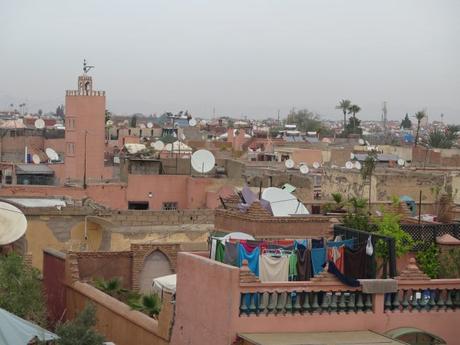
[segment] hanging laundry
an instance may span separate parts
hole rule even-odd
[[[324,268],[324,265],[326,261],[326,248],[313,248],[311,251],[311,259],[313,271],[313,275],[315,276],[322,272]]]
[[[263,282],[273,282],[288,281],[289,269],[289,258],[286,254],[278,257],[267,254],[264,254],[259,257],[259,279]]]
[[[309,280],[312,276],[311,254],[310,250],[309,250],[305,248],[301,248],[304,246],[299,246],[296,254],[297,256],[297,280],[300,281],[305,281]]]
[[[297,254],[295,253],[291,253],[293,254],[289,255],[289,281],[296,281],[297,279],[298,272],[297,271]]]
[[[298,245],[301,245],[305,247],[306,249],[307,245],[307,240],[305,239],[296,239],[294,245],[295,245],[295,249],[299,248],[298,247]]]
[[[239,245],[241,244],[237,243],[226,242],[225,244],[224,263],[230,265],[234,266],[238,266]]]
[[[327,244],[328,247],[338,247],[345,246],[351,249],[353,249],[355,240],[353,239],[347,239],[349,240],[337,241],[328,241]]]
[[[340,246],[342,247],[328,247],[327,250],[328,255],[327,256],[328,261],[332,261],[339,270],[340,272],[344,273],[344,246]]]
[[[215,260],[220,262],[224,262],[225,245],[224,247],[224,245],[219,239],[216,244]]]
[[[348,286],[354,287],[358,287],[360,286],[360,282],[356,279],[345,275],[341,272],[339,270],[337,266],[332,261],[328,261],[328,272],[335,275],[342,283]]]
[[[212,260],[216,260],[215,259],[216,250],[217,240],[214,238],[211,239],[211,244],[210,257]]]
[[[324,239],[314,239],[310,240],[312,241],[312,248],[323,248],[324,246]]]
[[[369,265],[370,257],[366,253],[366,245],[362,245],[355,250],[350,249],[345,246],[344,257],[344,274],[349,277],[357,279],[365,279],[369,277]]]
[[[372,240],[372,236],[371,234],[368,238],[366,248],[366,253],[368,256],[372,256],[374,251],[373,249]]]
[[[265,241],[244,240],[241,240],[240,243],[246,250],[249,254],[250,253],[256,248],[258,248],[262,249],[266,247],[266,245]]]
[[[258,247],[256,248],[250,253],[247,252],[244,246],[240,245],[239,248],[238,263],[238,267],[241,267],[242,265],[243,260],[247,260],[249,269],[257,276],[259,276],[259,256],[260,250]]]

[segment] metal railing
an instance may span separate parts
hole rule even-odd
[[[450,224],[401,224],[401,228],[406,232],[411,235],[416,244],[413,249],[415,251],[426,249],[431,243],[435,243],[437,237],[449,234],[458,239],[460,239],[460,224],[456,223],[452,223]]]

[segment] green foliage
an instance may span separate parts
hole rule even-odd
[[[41,282],[39,278],[39,271],[25,264],[22,257],[15,253],[5,256],[0,256],[0,307],[20,317],[40,325],[44,326],[46,322],[46,311]]]
[[[105,113],[105,123],[107,123],[107,121],[111,119],[112,113],[108,110],[106,108]]]
[[[271,138],[275,138],[279,135],[281,130],[283,129],[279,127],[271,127],[269,131],[269,135]]]
[[[400,216],[390,212],[386,212],[388,213],[384,213],[382,217],[374,219],[374,222],[377,226],[377,232],[381,235],[394,238],[395,240],[395,244],[396,256],[399,257],[410,251],[414,247],[415,243],[411,235],[406,232],[401,228],[400,223]],[[376,252],[378,256],[386,260],[388,259],[388,252],[386,242],[387,241],[379,240],[377,244]]]
[[[415,146],[417,146],[419,138],[420,127],[421,125],[421,120],[426,117],[426,114],[424,110],[420,111],[415,114],[415,118],[417,119],[417,126],[415,139],[414,144],[415,142]]]
[[[433,242],[430,246],[423,250],[418,252],[416,256],[417,263],[423,272],[427,274],[431,279],[435,279],[439,277],[440,268],[439,255],[439,250]]]
[[[118,299],[122,299],[124,295],[129,291],[127,290],[122,288],[122,283],[120,278],[116,277],[109,280],[105,280],[101,278],[96,278],[94,279],[94,283],[95,287],[99,289],[109,295]]]
[[[433,148],[452,148],[458,139],[458,135],[457,133],[459,129],[458,126],[451,125],[447,127],[445,131],[438,128],[433,129],[428,136],[428,145]]]
[[[341,205],[343,201],[343,197],[341,193],[337,192],[338,193],[331,193],[331,195],[336,204]]]
[[[134,114],[131,118],[130,123],[130,127],[133,128],[137,127],[137,116],[135,115]]]
[[[311,112],[306,109],[299,110],[291,109],[291,110],[287,117],[287,124],[297,124],[297,130],[306,132],[307,131],[318,131],[321,127],[321,122],[319,116]]]
[[[376,167],[377,154],[374,150],[370,152],[369,152],[366,158],[363,163],[363,165],[361,171],[361,175],[364,180],[368,179],[366,178],[371,178],[374,171]]]
[[[408,114],[406,113],[405,117],[402,121],[400,127],[400,128],[405,129],[411,129],[412,127],[412,122],[409,118]]]
[[[356,134],[361,135],[362,133],[362,128],[360,128],[360,122],[361,122],[358,118],[354,117],[351,117],[349,120],[348,124],[346,126],[344,133],[345,135],[352,134]]]
[[[63,105],[59,105],[56,110],[56,116],[62,118],[66,117],[65,116],[64,107]]]
[[[370,219],[368,215],[365,211],[367,200],[363,198],[352,197],[348,201],[349,208],[348,213],[344,216],[343,223],[346,227],[352,228],[365,231],[369,231],[370,227]]]
[[[359,214],[363,213],[367,203],[367,201],[365,198],[353,197],[348,200],[348,204],[352,207],[352,211]]]
[[[349,109],[351,105],[351,101],[347,99],[347,100],[342,99],[336,107],[336,109],[338,109],[342,110],[344,117],[344,129],[346,126],[346,116],[347,112]]]
[[[157,316],[161,309],[161,300],[157,294],[139,295],[133,294],[131,298],[128,299],[127,304],[133,309],[143,312],[151,317]]]
[[[440,254],[440,267],[439,276],[442,278],[460,278],[460,248],[451,248],[445,253]]]
[[[89,345],[102,345],[104,341],[104,337],[98,333],[93,328],[96,323],[96,310],[93,304],[87,304],[80,314],[73,320],[68,321],[63,324],[58,325],[56,329],[56,334],[60,337],[55,344],[60,345],[78,345],[82,344]]]

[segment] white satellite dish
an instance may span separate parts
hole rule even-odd
[[[145,129],[146,127],[146,125],[142,123],[139,125],[140,130],[141,129]]]
[[[292,215],[305,215],[309,214],[308,210],[305,207],[295,196],[285,190],[279,188],[273,187],[269,187],[262,192],[261,198],[269,202],[274,216],[277,217],[284,217]]]
[[[357,160],[354,164],[354,166],[357,170],[361,170],[362,166],[360,162],[358,161]]]
[[[368,146],[370,146],[369,140],[368,142],[366,139],[365,144]]]
[[[361,138],[358,140],[359,144],[360,145],[365,145],[365,141]]]
[[[34,154],[32,156],[32,162],[35,164],[40,164],[41,162],[41,160],[39,156],[40,155]]]
[[[157,151],[161,151],[163,150],[165,145],[164,144],[161,140],[159,140],[153,143],[151,143],[151,147],[155,148],[153,149]]]
[[[355,154],[354,153],[350,153],[350,159],[355,159]]]
[[[320,163],[315,161],[313,164],[313,168],[317,169],[320,168]]]
[[[21,210],[14,206],[8,203],[4,202],[0,202],[0,245],[6,245],[14,242],[20,238],[25,234],[27,227],[27,221],[24,215]]]
[[[39,118],[40,119],[35,120],[34,124],[35,128],[39,129],[43,129],[45,127],[45,123],[43,119]]]
[[[354,165],[353,164],[351,161],[347,161],[345,165],[346,169],[352,169]]]
[[[151,129],[152,127],[153,129],[153,123],[152,122],[148,122],[147,124],[147,128]]]
[[[213,154],[209,151],[204,149],[200,149],[192,154],[191,161],[192,168],[196,171],[202,173],[206,173],[210,171],[214,168],[215,164],[215,158]]]
[[[307,174],[309,173],[309,169],[307,165],[301,165],[299,169],[302,174]]]
[[[59,156],[54,149],[50,148],[46,148],[45,151],[46,154],[51,161],[57,161],[59,160]]]
[[[115,123],[111,120],[107,120],[106,125],[106,126],[110,126],[109,127],[113,125]]]
[[[401,158],[399,158],[397,162],[399,166],[405,166],[405,160]]]
[[[191,118],[189,121],[189,126],[193,126],[192,127],[197,125],[197,121],[195,119]]]
[[[294,168],[295,164],[293,160],[291,159],[289,159],[285,161],[285,166],[287,169],[291,169]]]

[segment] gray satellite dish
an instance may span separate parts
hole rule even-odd
[[[49,160],[53,161],[57,161],[59,160],[59,156],[56,152],[56,151],[51,148],[46,148],[45,151],[46,155],[48,156]]]
[[[192,127],[197,125],[197,121],[195,119],[191,118],[189,121],[189,126],[193,126]]]
[[[291,159],[289,159],[285,161],[285,166],[287,169],[291,169],[294,168],[295,164],[293,160]]]
[[[308,210],[305,207],[295,196],[285,190],[278,188],[274,187],[270,187],[265,189],[261,196],[263,200],[269,201],[274,217],[284,217],[292,215],[304,215],[309,214]]]
[[[162,151],[163,150],[165,145],[164,144],[162,141],[159,140],[155,142],[150,145],[154,148],[154,150],[158,151]]]
[[[309,173],[309,169],[307,165],[301,165],[299,169],[301,171],[299,172],[303,174],[307,174]]]
[[[20,238],[25,234],[27,227],[27,221],[24,215],[21,210],[14,206],[8,203],[0,202],[0,245],[6,245],[14,242]]]
[[[405,162],[406,163],[404,159],[400,158],[399,158],[397,162],[399,166],[405,166]]]
[[[152,122],[148,122],[147,124],[147,128],[151,129],[152,127],[153,129],[153,123]]]
[[[215,164],[215,158],[213,154],[209,151],[204,149],[200,149],[192,154],[191,161],[192,168],[196,171],[202,173],[206,173],[210,171],[214,168]]]
[[[347,161],[345,165],[346,169],[352,169],[354,165],[353,164],[351,161]]]
[[[41,160],[39,156],[40,155],[34,154],[32,156],[32,162],[35,164],[40,164],[41,162]]]
[[[34,124],[35,128],[39,129],[43,129],[45,127],[45,123],[44,120],[39,118],[40,119],[35,120]]]
[[[360,162],[358,161],[357,160],[354,164],[354,166],[357,170],[361,170],[362,166]]]

